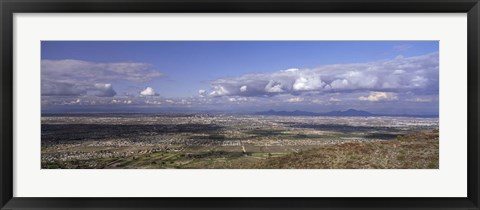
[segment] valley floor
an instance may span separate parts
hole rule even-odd
[[[130,169],[172,169],[176,168],[203,169],[269,169],[292,168],[304,169],[383,168],[439,168],[439,158],[438,118],[372,117],[298,117],[231,115],[122,115],[109,115],[94,114],[90,115],[66,115],[42,117],[42,169],[98,169],[107,168]]]

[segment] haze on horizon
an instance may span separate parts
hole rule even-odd
[[[299,110],[317,112],[323,112],[352,109],[363,110],[373,113],[408,115],[438,115],[439,81],[439,53],[438,41],[42,41],[41,80],[42,112],[64,112],[125,111],[134,112],[167,111],[206,111],[247,112],[264,111],[272,109],[288,111]]]

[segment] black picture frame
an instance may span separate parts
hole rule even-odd
[[[0,203],[1,209],[160,209],[375,209],[479,209],[479,157],[480,148],[478,143],[479,131],[478,121],[479,117],[479,62],[480,58],[479,47],[479,20],[480,6],[478,0],[338,0],[233,0],[229,1],[213,0],[72,0],[0,0],[1,14],[1,54],[0,59],[1,67],[0,104],[1,108],[0,179]],[[468,143],[468,180],[467,197],[463,198],[312,198],[39,198],[13,197],[13,117],[14,106],[13,100],[13,15],[16,13],[119,13],[200,13],[205,12],[220,13],[278,13],[282,12],[305,13],[468,13]]]

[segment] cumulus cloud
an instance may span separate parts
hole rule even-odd
[[[398,100],[398,96],[394,93],[388,92],[371,92],[370,95],[366,96],[361,96],[360,95],[359,100],[366,101],[370,101],[374,102],[381,101],[389,101]]]
[[[211,88],[198,90],[198,97],[179,98],[143,97],[147,96],[158,95],[152,87],[141,88],[144,82],[157,77],[162,77],[160,73],[147,66],[143,69],[138,64],[132,75],[144,74],[147,78],[130,77],[120,68],[104,77],[102,73],[95,72],[78,67],[84,65],[66,65],[67,62],[57,62],[65,67],[65,72],[60,71],[58,66],[53,69],[48,62],[42,62],[42,104],[75,106],[84,105],[126,106],[131,107],[148,105],[161,107],[178,106],[212,109],[217,107],[222,108],[241,107],[246,110],[255,109],[262,110],[266,107],[273,107],[306,109],[310,108],[314,110],[324,107],[334,110],[341,109],[355,108],[362,106],[373,109],[382,108],[387,104],[370,102],[397,101],[398,107],[409,104],[411,107],[428,106],[438,101],[438,53],[414,57],[398,57],[393,59],[362,63],[329,65],[308,69],[289,69],[263,73],[246,74],[235,77],[221,78],[209,81]],[[126,86],[125,84],[135,87],[133,94],[128,95],[124,94],[116,95],[118,91],[126,91],[119,85]],[[102,65],[92,64],[92,68],[99,70]],[[365,101],[360,104],[358,100]]]
[[[246,85],[244,85],[240,87],[240,92],[246,92],[248,90]]]
[[[207,95],[207,91],[205,90],[199,90],[198,93],[200,97],[205,97]]]
[[[77,60],[68,59],[64,60],[42,60],[41,65],[41,93],[45,96],[76,96],[90,94],[101,97],[107,97],[116,95],[115,91],[112,87],[112,83],[119,81],[129,81],[139,83],[149,81],[155,78],[163,76],[162,73],[154,69],[150,64],[131,62],[105,63],[100,63]]]
[[[293,84],[293,90],[296,91],[304,91],[321,89],[325,84],[326,83],[322,82],[319,75],[311,74],[313,75],[305,76],[299,76],[295,81]]]
[[[430,54],[413,57],[397,57],[393,59],[363,63],[328,65],[310,69],[290,69],[267,73],[245,74],[237,77],[223,78],[217,79],[210,82],[212,89],[209,96],[270,96],[282,94],[298,95],[306,92],[327,93],[361,91],[392,92],[402,92],[409,91],[423,93],[438,93],[438,53],[432,53]]]
[[[229,93],[229,91],[224,87],[220,85],[216,86],[213,86],[213,91],[209,94],[212,96],[217,96],[228,95]]]
[[[281,93],[285,91],[283,88],[281,83],[273,80],[270,80],[268,84],[265,87],[265,91],[268,93]]]
[[[112,97],[116,95],[117,94],[115,90],[113,88],[111,84],[104,84],[98,83],[94,85],[94,89],[95,88],[93,91],[95,96],[102,97]]]
[[[158,95],[153,88],[149,87],[147,87],[139,93],[141,94],[139,95],[144,96],[156,96]]]

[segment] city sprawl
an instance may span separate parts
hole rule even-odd
[[[51,114],[42,116],[41,164],[43,169],[56,168],[90,168],[94,169],[105,168],[232,168],[245,169],[252,168],[438,168],[438,118],[390,117],[337,117],[315,116],[277,116],[214,114]]]

